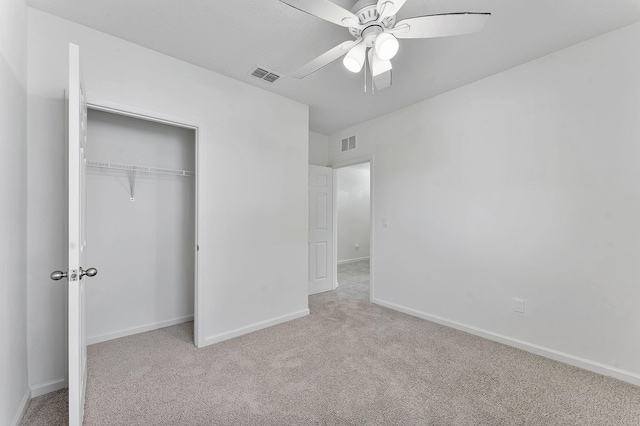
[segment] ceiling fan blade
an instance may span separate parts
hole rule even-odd
[[[290,6],[312,15],[344,27],[351,27],[362,28],[358,18],[356,15],[332,2],[327,0],[279,0],[282,2]]]
[[[410,18],[401,21],[396,24],[393,29],[387,30],[400,39],[407,38],[430,38],[460,35],[473,33],[481,31],[484,27],[491,15],[490,13],[481,13],[464,12],[460,13],[453,13],[432,15]]]
[[[404,4],[407,0],[379,0],[376,6],[379,16],[378,20],[380,21],[389,16],[395,15]]]
[[[374,86],[377,90],[381,90],[388,87],[392,86],[392,71],[391,69],[372,77]]]
[[[292,76],[293,78],[301,79],[309,75],[332,62],[346,54],[351,48],[360,43],[363,39],[359,38],[358,39],[344,42],[319,56],[297,70]]]

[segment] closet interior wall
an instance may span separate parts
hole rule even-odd
[[[337,186],[337,260],[339,264],[368,259],[370,255],[370,163],[366,163],[353,166],[336,169]]]
[[[100,271],[87,287],[86,306],[88,343],[94,343],[192,320],[194,312],[195,218],[195,177],[88,167],[86,180],[87,190],[86,212],[88,265]],[[195,130],[188,129],[96,110],[89,110],[87,156],[89,162],[109,163],[155,167],[165,169],[195,171]]]

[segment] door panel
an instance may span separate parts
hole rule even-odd
[[[328,222],[328,216],[330,216],[330,212],[327,212],[327,193],[316,193],[316,223],[315,230],[327,230]]]
[[[327,242],[317,242],[316,245],[316,273],[315,280],[321,280],[326,278],[328,274],[327,249]]]
[[[332,290],[334,285],[333,269],[331,265],[333,257],[333,181],[333,172],[331,168],[309,165],[309,294],[313,294]]]

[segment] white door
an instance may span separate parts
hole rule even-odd
[[[85,223],[85,182],[86,162],[85,153],[87,126],[87,110],[84,86],[82,80],[78,45],[69,44],[68,128],[68,277],[68,342],[69,426],[81,426],[83,421],[86,381],[85,312],[84,308],[86,276],[94,276],[97,271],[91,267],[84,271],[86,250]]]
[[[309,287],[309,294],[313,294],[333,290],[334,286],[333,267],[333,193],[333,169],[325,167],[310,165],[309,170]]]

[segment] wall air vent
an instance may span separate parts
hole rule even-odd
[[[344,152],[355,149],[357,146],[356,139],[356,135],[353,135],[342,139],[341,144],[341,151]]]
[[[253,76],[269,83],[273,83],[281,77],[277,74],[263,67],[257,67],[252,69],[250,73]]]

